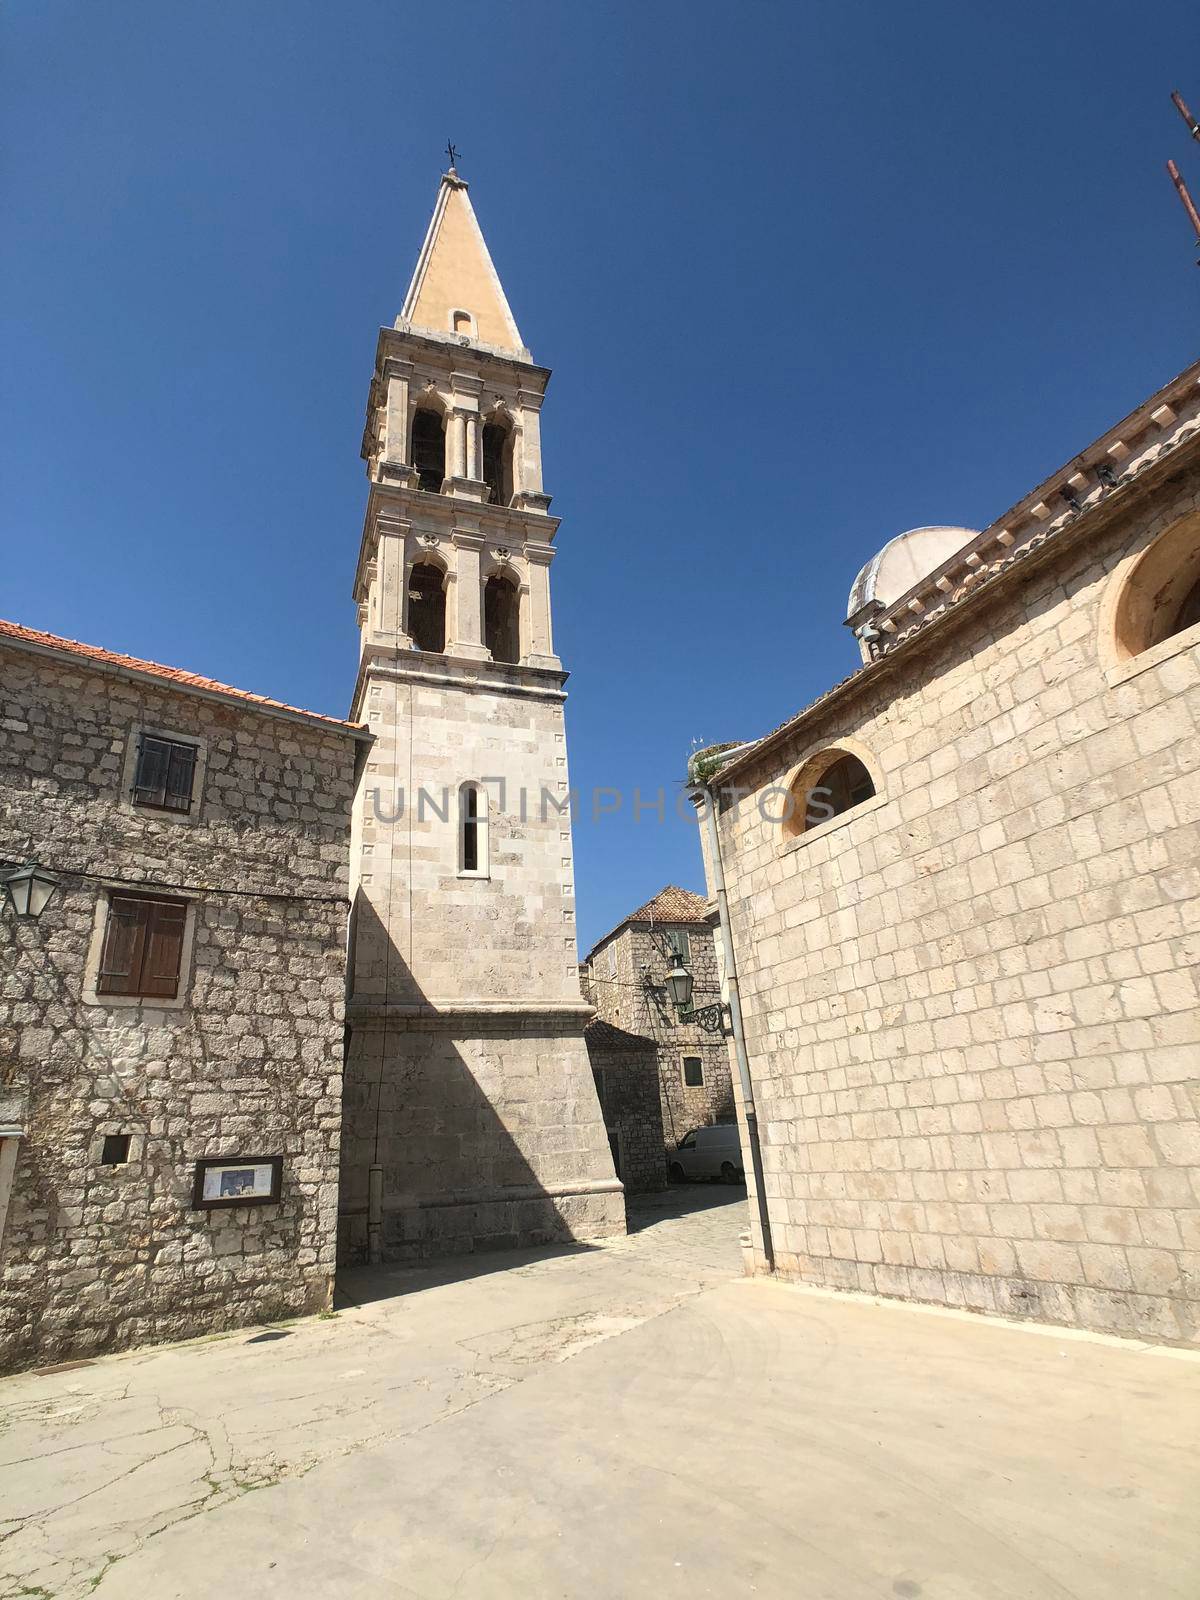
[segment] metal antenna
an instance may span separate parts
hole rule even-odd
[[[1191,197],[1186,184],[1173,160],[1168,160],[1167,165],[1167,170],[1174,184],[1196,234],[1197,247],[1200,247],[1200,215]]]
[[[1172,100],[1188,128],[1193,138],[1200,142],[1200,124],[1195,119],[1178,91],[1173,91],[1171,95]]]

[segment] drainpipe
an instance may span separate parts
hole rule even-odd
[[[718,912],[726,959],[726,982],[732,1030],[750,1152],[763,1250],[768,1272],[775,1272],[775,1262],[772,1237],[765,1190],[759,1128],[746,1048],[737,971],[737,963],[729,914],[716,811],[716,797],[710,780],[696,784],[705,797],[701,805],[705,818]],[[730,758],[740,751],[730,751]]]
[[[381,1264],[383,1259],[382,1240],[383,1167],[378,1164],[374,1164],[369,1167],[368,1210],[368,1259],[371,1264]]]

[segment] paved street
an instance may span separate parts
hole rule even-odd
[[[446,1269],[351,1273],[337,1315],[0,1382],[0,1596],[190,1599],[233,1593],[258,1600],[355,1597],[657,1597],[752,1595],[791,1600],[1135,1600],[1194,1600],[1200,1563],[1195,1445],[1200,1429],[1200,1359],[1196,1355],[849,1299],[738,1277],[744,1192],[703,1186],[637,1205],[631,1237],[600,1248],[470,1259]]]

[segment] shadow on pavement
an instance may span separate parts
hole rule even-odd
[[[453,1256],[422,1265],[376,1265],[345,1267],[338,1270],[334,1299],[334,1309],[359,1306],[428,1289],[457,1283],[559,1257],[576,1256],[593,1252],[597,1247],[583,1242]]]
[[[662,1222],[704,1211],[711,1211],[730,1206],[745,1206],[748,1191],[743,1183],[729,1185],[719,1184],[685,1183],[672,1185],[664,1191],[627,1198],[627,1226],[629,1234],[636,1234]]]

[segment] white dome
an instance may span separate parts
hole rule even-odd
[[[925,576],[940,566],[956,552],[978,536],[978,530],[949,525],[934,525],[911,529],[894,537],[861,569],[850,591],[847,616],[851,618],[874,600],[886,607],[911,589]]]

